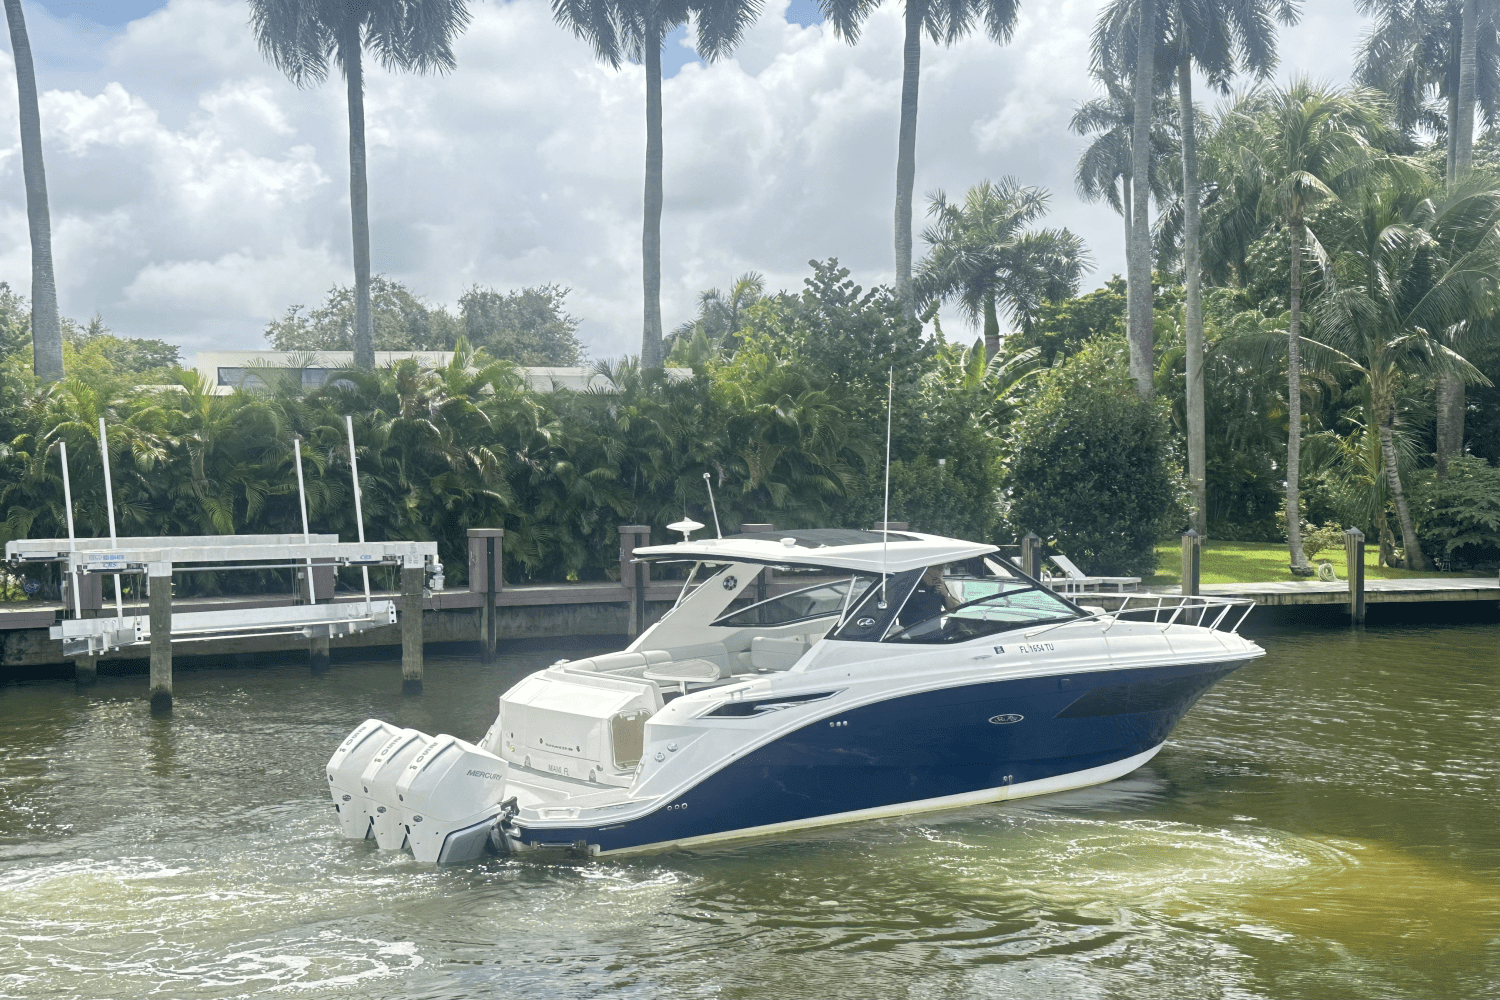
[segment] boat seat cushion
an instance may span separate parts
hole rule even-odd
[[[688,682],[709,682],[718,680],[728,675],[727,669],[722,665],[701,658],[684,658],[665,663],[654,664],[647,668],[643,675],[646,680],[671,683]]]
[[[756,669],[777,670],[785,670],[794,665],[809,648],[806,638],[802,636],[796,636],[781,638],[758,636],[751,639],[751,663]]]

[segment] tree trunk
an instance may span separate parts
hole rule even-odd
[[[1132,146],[1133,224],[1131,256],[1128,262],[1128,281],[1131,288],[1128,333],[1130,352],[1130,370],[1142,399],[1152,396],[1153,350],[1153,318],[1152,259],[1149,222],[1151,131],[1153,114],[1155,37],[1155,0],[1140,0],[1140,16],[1133,88],[1134,112],[1132,127]]]
[[[35,374],[43,382],[57,381],[63,377],[63,357],[51,244],[50,217],[41,141],[39,107],[34,67],[21,0],[4,0],[16,69],[24,182],[26,194],[32,256],[31,315]]]
[[[912,221],[919,83],[921,34],[926,6],[925,0],[906,0],[902,90],[901,97],[894,223],[895,275],[896,292],[908,317],[916,316],[911,286],[911,273],[913,244]]]
[[[370,244],[363,99],[362,52],[359,25],[351,19],[340,42],[340,58],[346,77],[348,101],[351,217],[355,281],[355,321],[352,336],[355,368],[374,369],[373,328],[371,301]]]
[[[1125,231],[1126,279],[1126,309],[1122,326],[1127,335],[1127,343],[1129,343],[1128,333],[1133,315],[1133,286],[1130,279],[1131,271],[1131,262],[1134,256],[1133,249],[1132,184],[1128,175],[1122,179],[1122,212]]]
[[[1424,571],[1428,568],[1420,548],[1419,542],[1400,479],[1392,432],[1388,413],[1381,418],[1379,432],[1387,482],[1396,506],[1400,525],[1407,569]]]
[[[1454,177],[1462,177],[1472,169],[1472,150],[1476,100],[1477,68],[1478,0],[1462,0],[1462,30],[1460,51],[1456,122],[1450,122],[1450,130],[1454,132]]]
[[[1394,537],[1389,527],[1387,515],[1383,506],[1377,516],[1376,522],[1379,536],[1379,565],[1385,567],[1394,567]]]
[[[1458,86],[1449,107],[1450,157],[1449,184],[1471,171],[1477,83],[1478,0],[1462,0],[1462,20]],[[1441,375],[1437,399],[1437,471],[1439,479],[1447,480],[1449,458],[1462,454],[1464,417],[1466,402],[1465,384],[1461,376],[1454,371]]]
[[[984,342],[987,361],[993,358],[998,353],[999,343],[999,327],[995,296],[993,290],[985,293],[983,301]]]
[[[1291,217],[1289,228],[1291,248],[1290,271],[1290,314],[1288,332],[1288,441],[1286,467],[1286,494],[1285,517],[1290,556],[1290,568],[1295,575],[1311,575],[1312,570],[1304,553],[1300,530],[1300,501],[1299,490],[1301,418],[1300,375],[1301,254],[1302,250],[1303,221],[1299,212]]]
[[[642,246],[644,307],[641,364],[643,369],[664,367],[660,300],[661,278],[661,217],[663,202],[663,153],[661,83],[661,54],[662,40],[659,22],[648,21],[644,49],[646,80],[646,125],[647,129]]]
[[[1183,178],[1184,220],[1184,264],[1186,328],[1186,412],[1189,477],[1194,509],[1192,526],[1202,538],[1206,536],[1206,484],[1204,374],[1204,338],[1201,287],[1200,202],[1194,113],[1192,95],[1191,58],[1185,53],[1180,60],[1178,71]]]
[[[1459,114],[1458,110],[1459,104],[1457,87],[1451,87],[1448,95],[1447,106],[1448,113],[1447,117],[1448,131],[1446,146],[1447,151],[1446,170],[1446,178],[1450,185],[1456,176],[1456,124]]]

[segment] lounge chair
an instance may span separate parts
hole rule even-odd
[[[1138,577],[1112,577],[1090,576],[1082,572],[1065,555],[1051,555],[1049,560],[1065,573],[1062,578],[1054,578],[1052,582],[1053,589],[1066,593],[1098,592],[1107,586],[1113,586],[1118,593],[1128,590],[1135,591],[1142,580]]]

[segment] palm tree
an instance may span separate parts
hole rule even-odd
[[[1197,118],[1192,95],[1193,69],[1200,70],[1213,88],[1227,95],[1231,78],[1242,69],[1263,80],[1276,68],[1275,23],[1294,24],[1299,12],[1292,0],[1157,0],[1162,5],[1155,19],[1158,77],[1174,75],[1179,104],[1177,118],[1181,138],[1183,270],[1185,290],[1186,376],[1186,415],[1190,482],[1194,503],[1193,527],[1202,535],[1206,533],[1206,510],[1203,316],[1202,312],[1201,191],[1198,163]],[[1115,40],[1115,46],[1101,46],[1099,57],[1111,74],[1121,72],[1117,62],[1134,62],[1130,26],[1144,15],[1136,9],[1143,0],[1114,0],[1103,14],[1096,36]]]
[[[298,87],[320,84],[328,74],[330,57],[340,66],[346,79],[349,139],[351,219],[355,280],[355,326],[353,339],[355,367],[374,368],[373,324],[370,289],[370,244],[363,97],[363,51],[370,47],[382,67],[423,73],[448,71],[456,66],[451,45],[471,19],[464,0],[249,0],[253,30],[262,53]]]
[[[1330,230],[1330,285],[1314,307],[1320,337],[1368,382],[1372,422],[1377,427],[1388,489],[1396,505],[1408,569],[1427,569],[1399,472],[1394,430],[1398,382],[1406,374],[1430,375],[1453,371],[1461,378],[1485,380],[1477,370],[1445,345],[1445,332],[1455,324],[1487,318],[1500,306],[1500,192],[1466,178],[1441,193],[1421,175],[1403,174],[1376,184],[1345,203],[1345,211],[1332,214]]]
[[[599,60],[616,69],[623,59],[644,62],[646,79],[646,122],[647,132],[642,243],[644,311],[641,364],[648,369],[663,366],[663,343],[660,300],[661,277],[660,224],[663,201],[662,178],[663,164],[661,86],[661,52],[666,36],[690,20],[696,20],[698,54],[710,62],[730,53],[761,11],[761,0],[551,0],[555,21],[592,45]]]
[[[1079,106],[1068,126],[1076,134],[1095,137],[1079,159],[1074,184],[1080,197],[1088,201],[1104,200],[1123,217],[1127,265],[1133,254],[1132,142],[1134,111],[1134,100],[1128,88],[1113,76],[1102,76],[1101,81],[1107,93]],[[1178,154],[1178,142],[1175,132],[1175,110],[1170,101],[1158,96],[1154,103],[1153,116],[1150,191],[1159,206],[1172,196],[1168,175]],[[1127,323],[1131,288],[1127,280]]]
[[[970,189],[961,204],[949,202],[941,191],[931,196],[928,215],[937,221],[921,237],[933,249],[919,264],[913,283],[915,299],[923,306],[935,301],[957,301],[971,322],[982,322],[986,358],[994,358],[999,348],[998,308],[1004,305],[1019,322],[1029,322],[1044,301],[1059,301],[1076,293],[1081,274],[1090,267],[1089,256],[1080,239],[1067,230],[1025,230],[1028,225],[1046,214],[1049,195],[1043,188],[1023,187],[1008,176],[995,185],[986,180]]]
[[[1384,90],[1391,98],[1398,127],[1410,135],[1420,126],[1446,134],[1447,158],[1446,180],[1451,183],[1470,169],[1475,115],[1489,125],[1500,119],[1500,5],[1493,0],[1358,0],[1360,13],[1376,15],[1375,25],[1360,43],[1355,77],[1360,83]],[[1464,383],[1450,371],[1438,383],[1436,453],[1439,478],[1446,478],[1448,457],[1462,453],[1465,400]],[[1428,103],[1432,96],[1445,103],[1445,115],[1439,115]]]
[[[894,229],[896,291],[910,317],[915,317],[916,310],[912,287],[912,225],[915,167],[915,152],[922,32],[926,32],[933,41],[950,45],[968,35],[981,20],[989,37],[999,44],[1006,44],[1012,36],[1020,6],[1019,0],[904,0],[903,72],[898,143]],[[838,36],[855,45],[863,21],[878,4],[876,0],[818,0],[820,8]]]
[[[1100,14],[1092,39],[1092,72],[1102,78],[1123,78],[1124,74],[1114,70],[1118,66],[1128,66],[1134,105],[1131,122],[1131,179],[1133,211],[1127,266],[1128,299],[1127,332],[1130,372],[1143,399],[1152,393],[1152,338],[1153,308],[1151,240],[1149,204],[1152,115],[1158,87],[1154,45],[1135,45],[1137,37],[1154,38],[1157,32],[1158,8],[1165,0],[1137,0],[1135,7],[1122,17],[1112,17],[1110,7]]]
[[[4,0],[16,69],[23,168],[32,256],[31,319],[35,375],[45,383],[63,378],[62,344],[51,246],[50,216],[40,132],[40,119],[34,66],[21,0]]]
[[[732,353],[738,344],[738,334],[745,321],[746,310],[764,297],[765,279],[760,273],[751,271],[742,275],[733,282],[727,291],[716,288],[703,291],[699,296],[697,317],[678,326],[667,339],[671,344],[667,354],[701,361],[711,354],[722,352]]]
[[[1302,260],[1310,240],[1314,250],[1322,250],[1307,224],[1307,213],[1314,204],[1345,195],[1385,164],[1372,145],[1386,139],[1386,104],[1376,92],[1364,89],[1324,90],[1300,78],[1285,88],[1244,98],[1224,119],[1217,141],[1222,144],[1221,167],[1227,175],[1221,189],[1227,212],[1245,209],[1285,230],[1290,244],[1289,317],[1287,331],[1288,433],[1285,516],[1292,572],[1307,576],[1313,572],[1302,548],[1299,486],[1301,433],[1301,334]]]

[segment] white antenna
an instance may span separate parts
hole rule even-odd
[[[309,522],[304,480],[301,463],[300,444],[300,434],[294,437],[294,449],[299,490],[300,510],[305,544],[310,544]],[[312,560],[310,555],[307,559],[308,589],[310,603],[316,603],[316,591]]]
[[[705,472],[703,476],[707,488],[714,520],[717,537],[723,539],[722,531],[720,527],[711,481],[711,477],[710,473]]]
[[[113,511],[112,478],[107,445],[107,436],[104,416],[99,418],[99,440],[105,479],[107,509],[112,549],[117,547],[116,525]],[[114,574],[117,618],[123,619],[123,606],[120,574]]]
[[[887,595],[886,588],[887,573],[886,569],[889,535],[890,454],[891,447],[893,386],[893,365],[888,371],[887,436],[886,440],[884,486],[884,518],[882,524],[883,533],[882,554],[882,584],[880,608],[884,609]]]
[[[352,424],[352,416],[346,415],[346,425],[354,493],[358,531],[358,540],[363,544],[365,539],[362,515],[361,493],[358,476],[354,434]],[[372,614],[368,566],[361,566],[366,604],[366,616]]]
[[[71,495],[70,478],[65,441],[59,440],[63,482],[65,497],[66,520],[71,551],[76,551],[75,532]],[[72,587],[75,618],[81,618],[80,575],[74,572]]]

